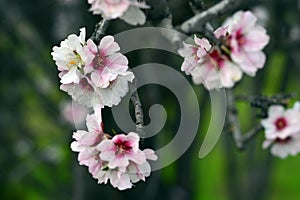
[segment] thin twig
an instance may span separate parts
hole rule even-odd
[[[137,90],[136,81],[135,79],[133,84],[131,84],[131,90],[133,90],[133,92],[130,98],[135,110],[136,126],[136,131],[140,136],[141,138],[145,137],[145,134],[143,130],[144,123],[143,118],[143,114],[142,105],[140,101],[139,96]]]
[[[237,111],[234,97],[233,93],[231,89],[228,89],[226,93],[227,97],[228,113],[228,121],[231,131],[233,135],[233,138],[235,142],[238,149],[242,149],[243,148],[242,137],[240,126],[238,119]]]
[[[231,129],[232,135],[233,133],[233,138],[235,142],[238,149],[243,149],[246,143],[247,143],[252,139],[262,130],[262,126],[259,124],[255,126],[255,127],[245,134],[243,135],[241,132],[240,125],[238,119],[238,115],[236,106],[235,102],[235,98],[233,93],[232,90],[228,89],[226,94],[227,94],[228,114],[228,122]]]
[[[101,39],[104,35],[105,32],[108,27],[109,23],[109,21],[105,19],[102,19],[100,22],[95,25],[95,29],[91,37],[91,39],[97,43],[99,43]]]
[[[268,115],[268,111],[270,106],[274,105],[278,105],[287,106],[291,99],[296,97],[297,95],[292,93],[290,94],[285,94],[282,93],[269,97],[261,95],[253,96],[237,96],[236,98],[237,100],[249,102],[251,106],[252,107],[260,109],[260,113],[256,116],[262,118],[266,118]]]
[[[222,15],[228,11],[232,9],[237,5],[237,1],[235,0],[224,0],[204,11],[187,20],[181,24],[178,28],[179,31],[186,34],[190,34],[192,33],[199,32],[199,27],[202,28],[204,24],[215,17]]]
[[[208,22],[204,24],[202,30],[199,30],[200,34],[201,33],[212,42],[217,46],[219,45],[220,41],[220,40],[215,37],[214,33],[214,29],[212,25]],[[190,6],[194,14],[199,14],[205,7],[207,10],[207,6],[204,3],[203,1],[199,0],[191,0],[190,2]]]
[[[255,127],[245,134],[244,135],[242,140],[242,144],[244,145],[256,136],[263,128],[261,125],[262,124],[259,124],[255,126]]]
[[[245,101],[252,103],[255,101],[266,101],[270,103],[271,104],[286,104],[292,99],[296,97],[298,95],[295,93],[291,93],[283,94],[285,93],[280,93],[269,97],[267,96],[260,95],[252,96],[240,95],[236,96],[236,100]]]

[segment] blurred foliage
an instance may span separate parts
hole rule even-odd
[[[275,200],[284,199],[291,200],[299,198],[300,175],[299,171],[300,161],[299,156],[286,159],[271,158],[267,151],[261,150],[262,134],[252,141],[243,152],[238,151],[229,135],[223,135],[211,153],[203,159],[198,159],[198,152],[210,120],[210,102],[208,93],[202,87],[194,86],[200,102],[201,118],[198,134],[192,145],[182,157],[168,167],[152,173],[145,183],[140,182],[131,190],[120,192],[108,185],[98,185],[83,166],[79,166],[76,160],[77,155],[70,150],[71,135],[75,128],[62,119],[60,108],[62,102],[71,99],[59,89],[58,72],[50,56],[51,48],[72,33],[78,33],[80,27],[87,26],[87,36],[91,34],[95,24],[100,20],[99,16],[93,16],[88,10],[89,6],[86,1],[74,0],[16,0],[12,1],[0,0],[0,53],[1,65],[0,92],[1,96],[0,113],[0,174],[2,180],[0,184],[0,199],[17,199],[28,200],[51,199],[124,199],[134,198],[153,199],[218,199],[222,200],[243,199],[266,199]],[[235,93],[241,95],[270,95],[281,92],[299,94],[300,51],[299,47],[300,35],[300,5],[298,0],[248,0],[241,3],[240,9],[263,8],[269,16],[266,26],[271,38],[270,44],[266,49],[268,59],[265,68],[260,70],[255,78],[246,77],[236,86]],[[158,148],[165,145],[174,137],[180,121],[179,114],[179,106],[174,95],[165,88],[153,85],[149,85],[138,90],[146,113],[153,104],[158,103],[164,106],[168,114],[168,120],[163,130],[157,136],[144,143]],[[132,67],[149,62],[157,62],[172,66],[179,71],[182,60],[178,57],[161,51],[134,51],[127,55]],[[187,0],[169,0],[168,3],[176,25],[193,16]],[[258,122],[255,111],[246,102],[239,102],[238,106],[243,131],[245,132]],[[107,33],[114,34],[133,27],[115,19],[110,26]],[[105,109],[103,119],[109,128],[115,127],[109,108]],[[225,17],[212,21],[213,26],[218,26]],[[217,2],[206,0],[205,3],[209,6]]]

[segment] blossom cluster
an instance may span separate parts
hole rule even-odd
[[[91,6],[90,11],[94,12],[93,13],[93,14],[100,15],[105,19],[109,20],[119,18],[130,24],[135,25],[140,24],[144,24],[146,20],[146,16],[145,15],[140,9],[145,9],[149,8],[146,4],[142,2],[138,2],[137,0],[88,0],[88,3],[92,5]]]
[[[76,152],[79,152],[78,157],[79,163],[88,167],[89,171],[95,179],[97,179],[99,184],[104,183],[106,184],[109,180],[112,186],[121,190],[131,188],[133,184],[141,180],[145,181],[145,177],[150,176],[151,168],[147,160],[156,160],[157,158],[153,150],[149,149],[139,150],[139,135],[131,131],[128,135],[118,134],[111,138],[108,134],[104,133],[100,109],[95,109],[95,113],[91,115],[88,115],[86,120],[88,131],[79,130],[73,134],[74,141],[71,145],[71,149]]]
[[[223,26],[214,31],[214,35],[220,42],[220,44],[214,46],[205,38],[194,37],[194,44],[189,44],[183,43],[184,47],[177,52],[185,59],[180,69],[188,75],[191,75],[195,84],[203,84],[208,90],[222,88],[229,88],[233,87],[235,83],[241,80],[243,73],[244,73],[250,76],[255,76],[256,72],[264,66],[266,58],[262,50],[269,43],[269,37],[263,27],[256,24],[257,18],[249,11],[239,11],[230,18],[226,20]]]
[[[128,71],[128,61],[126,57],[119,52],[120,48],[118,44],[114,40],[114,36],[107,36],[103,37],[98,46],[89,38],[86,42],[85,37],[86,33],[85,28],[81,28],[79,37],[72,33],[65,40],[61,42],[59,47],[55,46],[51,54],[60,72],[59,76],[62,84],[59,88],[71,95],[73,99],[79,103],[88,107],[93,107],[97,105],[108,106],[110,107],[117,104],[121,101],[121,97],[125,96],[128,91],[128,82],[133,82],[134,76],[132,72]]]
[[[262,120],[261,123],[265,130],[265,140],[263,143],[263,148],[265,149],[270,147],[271,153],[275,156],[277,156],[281,158],[285,158],[289,155],[295,155],[300,153],[300,103],[296,102],[293,108],[286,109],[280,105],[274,105],[269,108],[268,113],[268,118]]]
[[[102,38],[98,46],[90,39],[86,40],[86,35],[85,28],[81,28],[79,36],[72,34],[68,36],[65,40],[61,42],[59,47],[55,46],[52,53],[51,53],[60,73],[59,74],[61,84],[60,88],[71,96],[73,100],[80,104],[93,109],[94,113],[86,116],[86,124],[88,131],[83,130],[79,130],[73,133],[73,137],[75,140],[71,145],[72,151],[79,152],[78,157],[79,163],[88,167],[89,171],[98,182],[106,184],[109,180],[112,186],[121,190],[127,189],[132,187],[133,183],[143,180],[150,175],[151,169],[149,162],[146,160],[158,160],[153,150],[149,149],[140,150],[139,145],[140,136],[137,133],[131,132],[127,134],[118,134],[111,138],[110,134],[104,133],[101,112],[104,106],[112,107],[121,101],[121,97],[125,96],[129,89],[128,83],[133,81],[134,77],[133,73],[128,70],[128,61],[126,57],[119,52],[120,47],[114,40],[114,36],[106,36]]]

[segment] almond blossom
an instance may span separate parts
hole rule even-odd
[[[130,1],[128,0],[88,0],[88,4],[92,4],[90,9],[93,13],[94,14],[102,14],[103,17],[109,19],[113,19],[117,18],[121,16],[126,12],[130,5]]]
[[[135,78],[133,73],[129,71],[126,72],[121,74],[119,74],[116,78],[116,79],[110,82],[107,88],[97,88],[96,91],[101,97],[102,103],[105,106],[112,107],[113,105],[117,105],[120,103],[121,99],[121,98],[125,96],[129,90],[129,82],[133,82],[134,78]]]
[[[190,75],[192,71],[193,71],[200,61],[203,56],[207,54],[207,53],[211,48],[212,47],[208,40],[204,38],[200,39],[195,35],[194,38],[195,45],[194,45],[183,43],[183,48],[178,50],[178,53],[184,58],[184,62],[182,63],[181,70],[185,72],[188,75]]]
[[[104,168],[100,169],[92,174],[94,178],[98,179],[98,183],[106,183],[109,179],[112,186],[121,190],[132,188],[133,184],[141,180],[145,181],[146,177],[150,176],[151,169],[150,165],[147,160],[157,160],[157,156],[155,155],[154,151],[150,149],[140,150],[139,147],[139,137],[135,132],[131,132],[127,135],[121,134],[115,136],[110,140],[104,140],[97,146],[97,150],[100,151],[99,157],[102,161],[106,163]]]
[[[98,108],[93,115],[90,115],[86,118],[88,131],[80,130],[73,133],[73,138],[76,140],[71,143],[71,149],[76,152],[79,152],[78,157],[79,164],[87,166],[89,171],[93,177],[97,177],[99,179],[99,183],[107,183],[110,177],[110,170],[106,168],[107,162],[103,161],[99,158],[99,152],[96,147],[101,141],[106,139],[110,137],[110,136],[104,133],[102,127],[101,108]]]
[[[67,39],[66,39],[60,43],[60,47],[55,46],[54,48],[53,46],[53,51],[51,54],[58,68],[58,70],[62,72],[61,76],[60,76],[62,84],[79,83],[80,79],[81,79],[82,75],[83,66],[85,65],[85,60],[87,59],[87,55],[85,53],[83,49],[83,47],[85,44],[85,37],[86,33],[85,28],[81,28],[80,30],[80,34],[81,35],[77,36],[74,34],[69,35]]]
[[[74,100],[80,104],[89,107],[100,106],[110,106],[117,105],[127,93],[129,89],[128,82],[133,82],[134,76],[132,72],[128,71],[128,60],[124,55],[119,52],[120,48],[118,44],[114,40],[114,36],[106,36],[101,39],[99,46],[96,45],[91,39],[85,40],[85,27],[80,30],[80,36],[70,35],[66,40],[61,42],[61,47],[54,47],[53,50],[52,55],[60,72],[59,75],[62,84],[59,88],[68,93]]]
[[[86,119],[86,123],[88,131],[83,130],[79,130],[73,133],[73,138],[76,140],[71,143],[71,149],[76,152],[79,152],[78,157],[79,164],[87,166],[89,168],[89,172],[93,175],[100,170],[101,171],[105,166],[106,162],[101,160],[99,157],[99,152],[96,147],[103,140],[105,140],[110,137],[108,134],[104,133],[102,120],[101,113],[101,107],[96,107],[94,114],[88,115]],[[105,172],[103,172],[105,177]]]
[[[207,39],[204,38],[200,39],[195,36],[194,39],[195,45],[185,44],[184,42],[184,47],[178,51],[181,56],[185,58],[181,68],[187,75],[191,74],[192,77],[195,84],[203,84],[208,90],[212,89],[225,87],[230,88],[234,86],[235,82],[239,81],[242,77],[242,73],[240,69],[233,63],[227,55],[222,54],[220,50],[216,48],[211,46]]]
[[[101,152],[99,157],[103,160],[108,162],[108,167],[111,168],[115,168],[117,167],[122,169],[128,166],[129,165],[129,161],[131,161],[135,163],[140,164],[144,163],[146,161],[146,157],[144,153],[139,149],[139,137],[136,133],[132,132],[131,131],[128,135],[120,134],[117,135],[112,138],[112,140],[106,140],[100,143],[97,147],[97,149]]]
[[[86,123],[88,130],[89,131],[79,130],[78,131],[73,133],[73,138],[77,141],[75,141],[71,143],[71,149],[76,152],[79,152],[78,156],[78,160],[81,165],[89,166],[96,161],[97,162],[99,161],[98,156],[99,152],[96,148],[97,145],[103,140],[108,138],[108,135],[103,132],[102,124],[101,109],[102,108],[96,108],[94,114],[90,115],[88,115],[86,119]]]
[[[90,77],[93,84],[97,87],[105,88],[109,86],[110,82],[115,80],[118,75],[127,71],[128,67],[128,61],[126,57],[122,54],[117,52],[121,49],[115,41],[113,36],[106,36],[102,38],[98,47],[96,45],[92,40],[87,40],[87,45],[85,49],[86,53],[94,55],[86,64],[84,68],[85,74],[91,73]]]
[[[145,181],[146,177],[150,176],[151,171],[151,167],[148,161],[143,162],[142,164],[138,164],[134,162],[130,161],[128,166],[124,169],[113,168],[108,168],[106,163],[106,167],[105,167],[94,172],[93,177],[97,179],[99,184],[103,183],[105,184],[109,181],[114,188],[118,188],[119,190],[123,190],[132,188],[133,184],[136,183],[141,180]],[[147,160],[153,160],[157,160],[157,157],[152,149],[146,149],[141,152],[145,155],[145,156]]]
[[[74,83],[66,84],[62,84],[60,87],[60,89],[66,92],[77,102],[82,105],[89,107],[93,107],[97,105],[101,105],[104,106],[104,104],[101,95],[96,92],[95,88],[91,83],[90,79],[87,77],[83,77],[78,84]]]
[[[106,184],[109,180],[113,187],[123,190],[131,188],[133,184],[141,180],[145,181],[146,177],[150,176],[151,167],[147,160],[158,160],[153,150],[149,149],[139,150],[139,142],[140,138],[137,133],[132,132],[127,135],[123,134],[119,134],[110,139],[110,136],[103,131],[103,126],[101,114],[102,107],[98,106],[93,109],[95,110],[94,114],[87,116],[86,123],[88,131],[83,130],[79,130],[73,133],[73,138],[76,140],[71,143],[71,149],[74,151],[79,153],[78,158],[79,164],[87,166],[89,171],[95,179],[97,179],[99,184],[103,183]]]
[[[285,109],[281,106],[270,106],[268,113],[268,118],[261,121],[262,126],[265,128],[265,137],[266,139],[263,144],[263,149],[271,147],[271,152],[272,154],[281,158],[285,158],[289,155],[295,155],[300,152],[300,113],[296,103],[293,109]]]
[[[138,164],[131,161],[127,167],[128,174],[132,183],[135,183],[141,180],[145,181],[145,178],[149,176],[150,176],[151,168],[150,164],[147,161],[142,163],[143,164]],[[141,152],[143,152],[147,160],[152,160],[154,161],[158,159],[157,155],[155,153],[152,149],[145,149]]]
[[[257,70],[262,68],[264,65],[266,60],[266,56],[262,51],[265,46],[269,43],[269,37],[266,32],[265,28],[257,24],[257,19],[252,12],[248,11],[239,11],[230,18],[226,20],[223,27],[223,32],[226,26],[227,32],[225,38],[223,38],[230,51],[230,56],[233,61],[247,74],[251,76],[255,76]],[[216,37],[219,38],[225,34],[217,34]]]
[[[73,99],[79,103],[88,107],[93,107],[98,105],[111,107],[120,103],[122,97],[126,95],[129,90],[129,82],[132,82],[134,78],[134,73],[127,71],[118,75],[113,81],[109,82],[109,85],[105,88],[95,87],[90,78],[82,78],[79,84],[62,84],[60,88],[64,91],[71,95]]]
[[[271,154],[275,156],[277,156],[281,158],[285,158],[289,155],[295,156],[296,155],[299,153],[300,153],[300,131],[299,133],[289,136],[284,139],[280,139],[278,138],[274,140],[270,140],[266,139],[263,143],[263,149],[270,148]]]
[[[285,110],[284,107],[279,105],[275,105],[270,107],[268,113],[268,118],[261,121],[262,126],[265,128],[265,135],[267,139],[271,139],[273,140],[277,138],[282,139],[284,139],[291,135],[296,133],[300,131],[300,112],[294,109],[289,109]]]
[[[149,7],[145,3],[139,2],[136,0],[88,0],[88,3],[92,5],[91,6],[90,10],[94,14],[98,14],[102,15],[103,18],[108,20],[113,19],[120,18],[127,22],[128,23],[134,25],[140,24],[144,24],[146,19],[145,14],[139,9],[142,8],[144,9]]]

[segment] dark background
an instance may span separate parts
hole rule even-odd
[[[87,27],[87,38],[92,34],[95,25],[101,18],[88,12],[89,6],[86,1],[74,0],[0,0],[0,7],[0,112],[0,199],[17,199],[28,200],[51,199],[150,199],[220,199],[224,200],[243,199],[293,200],[300,198],[300,161],[299,156],[284,159],[272,158],[267,151],[261,149],[263,133],[250,142],[243,153],[237,150],[230,136],[223,134],[213,151],[203,159],[198,159],[198,152],[204,136],[201,132],[205,132],[210,118],[209,100],[207,91],[200,86],[194,86],[200,102],[201,117],[199,133],[189,150],[179,159],[168,167],[154,173],[145,182],[139,181],[133,189],[121,192],[108,185],[98,185],[88,172],[86,167],[77,165],[77,154],[70,150],[71,136],[75,128],[64,120],[61,115],[61,104],[72,99],[59,89],[58,72],[50,54],[52,47],[72,33],[79,34],[79,28]],[[269,95],[281,92],[299,94],[300,54],[299,48],[300,34],[300,1],[294,0],[246,0],[240,5],[239,9],[263,9],[267,15],[267,20],[263,21],[271,38],[270,43],[265,50],[268,59],[264,69],[260,70],[255,78],[244,77],[235,89],[236,94],[252,95],[259,94]],[[164,105],[168,115],[167,123],[161,133],[148,141],[155,150],[158,143],[161,147],[170,141],[176,132],[180,120],[178,114],[179,106],[174,95],[164,87],[149,85],[139,89],[140,97],[146,114],[151,104],[158,103]],[[140,50],[127,54],[131,68],[149,62],[156,62],[168,65],[179,71],[182,59],[176,55],[156,50]],[[193,15],[186,0],[169,0],[168,4],[173,15],[173,22],[176,26]],[[259,121],[255,118],[256,112],[247,103],[238,103],[243,132],[249,129]],[[114,34],[133,28],[121,21],[115,20],[110,24],[107,34]],[[109,109],[105,107],[103,119],[107,129],[116,129]],[[211,22],[216,27],[233,11]],[[210,6],[217,2],[205,0],[206,5]],[[147,114],[145,123],[149,122]],[[144,26],[152,26],[148,23]]]

